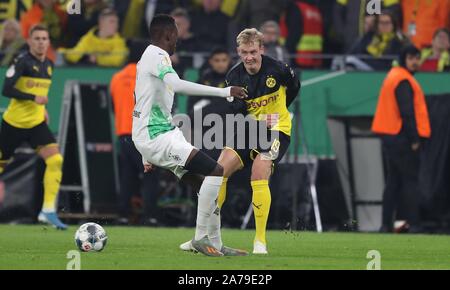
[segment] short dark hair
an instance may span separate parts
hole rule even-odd
[[[216,55],[219,54],[225,54],[229,55],[229,53],[227,49],[223,47],[215,47],[212,51],[209,56],[209,60],[210,59]]]
[[[142,55],[150,43],[146,40],[138,39],[132,39],[127,41],[127,45],[130,51],[129,56],[128,63],[137,63],[140,59]]]
[[[419,49],[415,46],[412,44],[408,44],[410,45],[406,45],[401,51],[399,58],[399,62],[401,66],[406,67],[406,60],[408,56],[416,56],[420,57],[421,53]]]
[[[165,14],[156,14],[158,15],[154,16],[152,20],[149,28],[150,38],[153,41],[161,38],[168,29],[176,28],[175,20],[172,16]]]
[[[33,26],[32,26],[30,30],[29,31],[29,36],[30,38],[32,34],[36,31],[47,31],[45,32],[49,33],[48,28],[45,26],[41,24],[37,24]]]
[[[381,14],[376,15],[375,20],[375,31],[378,31],[378,26],[380,21],[380,17],[384,15],[390,17],[393,27],[393,32],[396,33],[397,33],[398,27],[399,25],[397,19],[394,14],[391,10],[382,10]]]

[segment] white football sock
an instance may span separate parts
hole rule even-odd
[[[209,220],[208,227],[208,236],[214,247],[220,251],[223,245],[222,243],[221,236],[221,222],[220,209],[221,208],[217,207],[216,208],[211,216]]]
[[[223,178],[221,175],[220,177],[214,176],[206,176],[203,182],[198,195],[198,199],[197,220],[196,225],[195,240],[199,240],[208,234],[208,226],[210,218],[214,211],[217,207],[217,201],[219,190],[221,186]]]

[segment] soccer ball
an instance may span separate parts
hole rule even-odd
[[[108,237],[105,230],[99,225],[95,223],[85,223],[79,227],[75,234],[75,242],[78,248],[83,252],[96,251],[98,252],[103,250],[106,245]]]

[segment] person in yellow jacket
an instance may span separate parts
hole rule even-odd
[[[64,55],[67,62],[74,63],[86,62],[100,66],[111,67],[118,67],[123,65],[127,57],[128,53],[125,39],[121,37],[118,32],[119,24],[119,19],[115,11],[109,8],[105,8],[99,15],[99,26],[93,28],[85,35],[81,39],[74,48],[60,50]]]
[[[419,153],[422,138],[430,138],[431,132],[429,117],[424,94],[420,85],[412,75],[419,70],[420,63],[420,52],[414,45],[409,45],[402,50],[400,57],[400,66],[392,68],[383,83],[372,125],[372,131],[381,135],[383,150],[387,164],[387,179],[383,199],[383,216],[381,232],[391,232],[393,228],[394,215],[400,198],[405,202],[405,213],[410,232],[419,232],[420,230],[418,177],[419,173]]]

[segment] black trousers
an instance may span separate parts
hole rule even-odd
[[[129,217],[131,210],[131,200],[132,196],[142,194],[144,205],[144,214],[145,218],[156,217],[157,203],[158,195],[159,191],[157,171],[153,171],[145,174],[141,156],[135,147],[130,135],[124,135],[119,137],[120,146],[119,161],[120,186],[119,199],[119,213],[121,217]]]
[[[393,222],[396,215],[401,211],[411,227],[420,227],[419,207],[420,199],[420,193],[418,180],[419,178],[419,159],[420,149],[417,151],[412,151],[411,144],[401,132],[398,136],[383,136],[382,139],[383,152],[387,169],[386,184],[383,197],[382,222],[383,226],[390,230],[393,228]],[[398,206],[403,205],[401,209]]]

